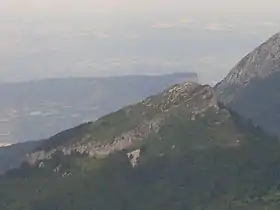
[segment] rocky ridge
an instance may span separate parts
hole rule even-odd
[[[241,60],[219,84],[217,84],[216,88],[221,100],[226,104],[227,104],[233,101],[235,96],[254,81],[257,80],[262,80],[268,77],[274,73],[280,71],[280,33],[277,33],[264,43],[254,50]]]
[[[89,132],[80,136],[75,137],[75,141],[69,142],[66,138],[64,141],[65,143],[56,147],[46,150],[42,149],[27,155],[26,161],[30,164],[34,165],[42,161],[52,158],[53,154],[59,151],[64,153],[66,155],[70,155],[73,153],[78,153],[97,158],[103,158],[116,151],[127,149],[132,149],[136,144],[152,134],[157,134],[168,118],[175,111],[179,110],[188,114],[190,120],[194,120],[199,116],[203,116],[203,113],[210,109],[218,110],[219,108],[216,94],[212,87],[206,85],[204,86],[191,82],[187,82],[182,84],[174,86],[157,95],[150,97],[138,104],[126,107],[122,110],[124,115],[135,116],[135,122],[128,122],[124,121],[123,123],[133,124],[133,127],[124,131],[115,133],[112,135],[104,138],[98,134],[99,122],[103,120],[103,117],[98,121],[88,125],[87,124]],[[113,113],[112,117],[117,113]]]
[[[252,121],[252,123],[262,128],[266,132],[272,135],[280,136],[280,126],[279,128],[280,120],[280,101],[279,97],[280,85],[280,33],[277,33],[260,46],[250,53],[235,66],[224,80],[217,84],[216,88],[219,98],[222,103],[236,112],[244,118]]]

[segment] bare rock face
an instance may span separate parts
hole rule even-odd
[[[60,146],[49,151],[40,150],[27,155],[26,161],[31,165],[35,165],[39,161],[48,160],[52,158],[53,154],[59,151],[64,153],[64,155],[70,155],[74,153],[78,153],[86,155],[90,157],[103,158],[114,152],[119,151],[130,148],[138,141],[140,141],[145,138],[152,133],[157,133],[164,121],[164,118],[159,117],[149,121],[145,122],[141,124],[134,129],[123,133],[118,136],[111,139],[96,141],[89,142],[85,143],[81,142],[78,142],[74,144]]]
[[[268,40],[246,56],[232,69],[225,79],[216,86],[216,89],[219,95],[221,101],[227,104],[233,101],[239,93],[247,87],[256,80],[263,80],[267,78],[273,74],[280,71],[280,33],[277,33]]]
[[[245,57],[231,70],[227,77],[216,86],[216,88],[220,101],[237,112],[242,116],[253,121],[253,123],[261,127],[262,129],[271,134],[280,136],[280,111],[280,100],[279,96],[280,88],[280,33],[276,34]]]
[[[194,83],[187,82],[182,84],[173,86],[162,93],[151,97],[137,104],[124,108],[121,112],[103,117],[107,119],[102,123],[102,118],[95,123],[87,125],[88,126],[88,132],[77,135],[72,139],[71,136],[64,134],[65,138],[62,145],[59,145],[47,150],[41,149],[28,155],[27,156],[26,161],[31,165],[35,165],[39,162],[50,159],[57,152],[61,152],[65,155],[70,155],[74,153],[79,153],[90,157],[99,158],[103,158],[114,152],[134,148],[138,141],[140,142],[153,134],[156,135],[169,117],[172,116],[173,111],[179,110],[189,116],[189,119],[195,120],[196,116],[203,115],[203,113],[210,109],[219,109],[215,91],[209,86],[204,86]],[[115,115],[125,119],[120,126],[118,123],[113,125],[113,129],[118,129],[119,126],[124,127],[125,126],[124,131],[118,132],[117,131],[108,136],[105,128],[105,135],[101,131],[107,123],[111,123],[111,119],[118,119]],[[135,152],[130,154],[131,158],[131,162],[134,168],[140,153],[136,149]],[[68,132],[76,133],[73,130]]]
[[[127,153],[127,157],[128,157],[131,164],[133,168],[137,166],[139,162],[140,156],[140,150],[138,149],[136,150],[135,150],[129,153]]]
[[[54,154],[56,150],[51,150],[53,151],[48,152],[41,150],[43,151],[40,151],[29,154],[26,155],[26,159],[25,160],[31,165],[35,165],[37,162],[45,160],[48,160],[52,158],[52,154]],[[41,168],[41,166],[45,163],[41,162],[39,165],[39,168]]]
[[[207,85],[202,85],[195,83],[191,82],[187,82],[182,84],[173,86],[165,91],[161,94],[149,98],[143,102],[146,106],[159,108],[163,112],[167,112],[175,108],[184,107],[188,111],[199,113],[199,112],[203,112],[211,107],[218,107],[217,98],[215,90],[211,87]]]

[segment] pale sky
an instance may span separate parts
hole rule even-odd
[[[138,11],[142,12],[149,11],[183,10],[187,12],[226,12],[224,13],[233,12],[276,12],[280,7],[280,0],[194,0],[123,0],[0,0],[0,13],[22,13],[26,14],[41,13],[57,13],[88,12],[129,12]]]
[[[275,0],[0,0],[0,60],[1,66],[0,73],[2,81],[13,81],[52,77],[83,76],[103,76],[125,74],[136,74],[141,68],[141,73],[167,73],[181,71],[194,71],[199,73],[201,80],[209,83],[220,79],[245,55],[272,35],[280,30],[280,0]]]

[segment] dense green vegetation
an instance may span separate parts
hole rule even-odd
[[[210,110],[204,117],[191,121],[181,113],[173,114],[157,135],[153,135],[136,146],[141,148],[141,156],[139,165],[135,168],[131,166],[125,151],[118,152],[102,160],[91,159],[79,154],[68,156],[58,153],[50,160],[44,162],[44,168],[33,168],[24,164],[21,169],[12,171],[0,179],[0,210],[7,210],[93,210],[132,210],[182,210],[188,209],[205,210],[222,210],[226,209],[237,210],[243,209],[254,210],[262,209],[273,210],[280,209],[280,144],[277,139],[266,135],[259,129],[244,121],[233,111],[230,118],[227,111],[223,111],[218,114]]]
[[[4,173],[8,170],[12,169],[17,168],[20,166],[21,162],[24,158],[26,154],[31,152],[37,147],[41,144],[41,141],[29,141],[31,142],[20,143],[6,147],[4,147],[0,148],[0,174],[3,173]]]

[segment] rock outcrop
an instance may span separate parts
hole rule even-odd
[[[269,77],[273,74],[280,71],[280,33],[277,33],[268,40],[246,56],[241,60],[219,84],[217,84],[216,89],[219,95],[221,100],[226,104],[228,104],[235,100],[235,99],[244,89],[257,80],[263,80]]]
[[[132,167],[136,167],[138,165],[140,157],[140,151],[141,153],[140,149],[136,149],[138,150],[135,150],[129,153],[127,153],[127,157],[128,157],[130,162],[132,166]]]
[[[219,83],[216,87],[220,101],[224,104],[237,112],[242,116],[253,121],[253,123],[263,128],[267,132],[274,135],[280,135],[280,110],[280,100],[279,96],[280,88],[280,33],[278,33],[257,48],[243,59],[233,68],[225,79]]]
[[[70,155],[74,153],[79,153],[90,157],[99,158],[103,158],[114,152],[126,149],[133,149],[136,144],[151,135],[156,135],[169,117],[175,112],[179,110],[186,115],[189,119],[193,121],[198,117],[203,115],[203,113],[210,109],[218,110],[219,108],[215,91],[208,85],[203,86],[196,83],[188,82],[174,86],[157,95],[150,97],[138,104],[126,107],[120,111],[104,117],[94,123],[85,125],[88,129],[82,128],[88,132],[72,137],[66,133],[63,138],[58,136],[51,139],[54,143],[58,137],[61,142],[64,142],[60,145],[54,144],[56,146],[46,149],[40,149],[32,153],[27,155],[26,161],[31,165],[35,165],[39,162],[50,159],[57,152],[63,152],[64,155]],[[123,131],[114,131],[108,136],[109,131],[106,131],[106,124],[112,123],[111,119],[115,119],[115,115],[124,119],[122,123]],[[116,127],[118,127],[119,122],[116,122]],[[128,114],[129,118],[125,118]],[[102,128],[105,133],[102,133]],[[69,133],[74,132],[70,130]],[[46,143],[51,144],[48,141]]]

